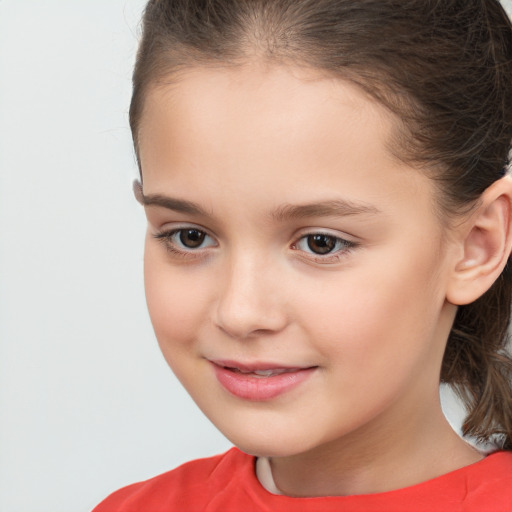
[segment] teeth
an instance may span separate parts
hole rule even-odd
[[[268,377],[272,375],[276,375],[284,372],[286,370],[257,370],[253,372],[253,373],[259,376]]]
[[[237,368],[230,368],[230,370],[243,374],[250,374],[255,375],[261,377],[269,377],[285,373],[294,371],[294,369],[277,369],[255,370],[245,370]]]
[[[256,370],[252,371],[238,370],[240,373],[247,374],[252,374],[261,377],[269,377],[292,371],[293,370],[281,369],[269,369],[265,370]]]

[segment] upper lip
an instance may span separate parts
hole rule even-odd
[[[249,372],[269,370],[301,370],[316,367],[313,365],[293,365],[268,362],[256,362],[246,363],[230,360],[210,360],[210,362],[220,367],[239,370],[245,372]]]

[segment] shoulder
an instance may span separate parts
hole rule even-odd
[[[408,510],[403,505],[415,503],[415,510],[427,512],[433,510],[451,512],[461,511],[468,512],[479,512],[483,511],[504,512],[512,512],[512,452],[500,451],[489,455],[480,461],[423,483],[407,488],[388,493],[391,503],[399,503],[403,507],[398,510]]]
[[[130,485],[115,492],[109,496],[92,511],[95,512],[152,512],[186,510],[200,510],[219,492],[233,484],[233,479],[243,478],[254,473],[254,457],[247,455],[236,448],[232,448],[224,454],[188,462],[173,470],[152,478],[148,480]]]
[[[466,485],[468,492],[467,499],[473,506],[473,510],[512,510],[512,452],[508,451],[499,451],[488,456],[481,462],[468,467],[466,475]],[[492,504],[492,508],[488,507]]]

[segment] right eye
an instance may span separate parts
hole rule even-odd
[[[167,248],[173,252],[191,252],[197,250],[215,246],[217,245],[213,238],[204,231],[194,227],[186,227],[158,233],[153,236],[157,239],[160,240],[165,244]]]

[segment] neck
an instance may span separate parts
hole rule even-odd
[[[435,411],[430,407],[423,409],[429,411],[428,417],[418,411],[399,422],[387,422],[388,425],[400,425],[399,429],[384,429],[381,423],[367,426],[360,431],[320,446],[308,452],[286,457],[277,457],[270,460],[274,480],[278,489],[285,495],[301,497],[306,496],[351,495],[385,492],[414,485],[476,462],[483,456],[460,438],[447,423],[438,401]]]

